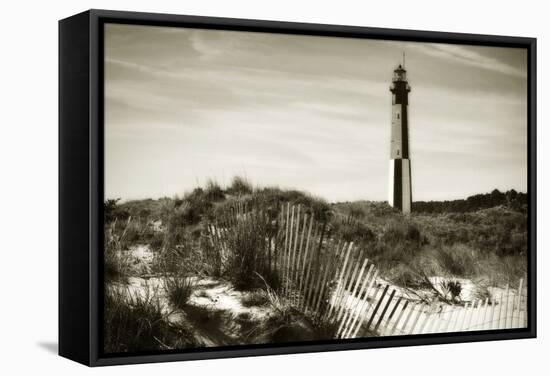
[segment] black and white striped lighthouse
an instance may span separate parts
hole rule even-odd
[[[390,159],[389,174],[389,204],[405,213],[411,213],[412,194],[411,169],[409,150],[408,109],[408,94],[411,90],[406,77],[406,71],[402,65],[395,69],[390,90],[392,94],[392,110],[391,133]]]

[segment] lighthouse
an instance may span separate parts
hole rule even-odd
[[[408,94],[411,89],[407,82],[406,71],[401,64],[394,71],[390,90],[392,94],[392,108],[391,131],[390,153],[389,176],[389,196],[388,200],[389,204],[406,214],[411,213],[412,194],[411,171],[409,144],[408,115]]]

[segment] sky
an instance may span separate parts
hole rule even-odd
[[[409,96],[409,124],[413,201],[464,198],[473,194],[512,189],[525,192],[527,188],[527,52],[522,49],[245,32],[111,24],[106,24],[105,32],[105,197],[125,200],[180,195],[212,179],[226,186],[234,175],[246,176],[254,185],[299,189],[333,202],[359,200],[387,200],[390,146],[391,96],[389,89],[393,71],[402,60],[403,52],[411,92]]]

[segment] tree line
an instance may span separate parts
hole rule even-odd
[[[528,196],[526,193],[518,192],[513,189],[505,192],[500,192],[497,188],[490,193],[472,195],[465,199],[438,201],[416,201],[412,203],[412,209],[414,212],[435,213],[458,212],[470,212],[497,206],[505,206],[518,211],[523,212],[527,212]]]

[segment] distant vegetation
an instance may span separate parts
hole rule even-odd
[[[477,211],[483,209],[491,208],[497,206],[506,206],[520,212],[526,212],[527,208],[528,200],[527,194],[523,193],[519,193],[513,189],[503,193],[496,189],[489,193],[470,196],[465,199],[446,201],[419,201],[413,202],[412,207],[414,212],[433,213],[437,213],[460,212],[460,213]]]

